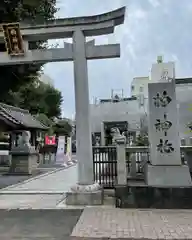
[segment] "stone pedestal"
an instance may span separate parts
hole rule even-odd
[[[98,205],[102,205],[103,203],[103,194],[101,190],[93,192],[69,192],[67,193],[66,202],[67,205],[72,205],[87,206]]]
[[[128,186],[127,185],[123,185],[117,184],[119,185],[115,186],[115,204],[117,208],[127,208],[125,207],[129,206],[129,208],[135,208],[134,196],[131,193]]]
[[[22,137],[20,138],[19,145],[13,148],[12,149],[10,153],[12,158],[11,162],[11,166],[9,170],[9,173],[12,174],[32,174],[33,170],[34,170],[37,168],[38,164],[38,159],[39,155],[37,151],[36,152],[35,147],[31,146],[29,142],[30,137],[30,133],[26,131],[25,131],[22,133]]]
[[[188,187],[192,186],[191,176],[190,175],[189,168],[187,165],[177,166],[159,166],[147,165],[146,177],[146,182],[148,186],[159,187]]]
[[[34,152],[35,153],[19,152],[11,152],[12,158],[11,165],[9,171],[9,173],[18,174],[32,174],[33,171],[37,169],[38,163],[38,153]]]
[[[71,191],[66,193],[66,204],[69,205],[89,206],[94,205],[102,205],[103,203],[103,190],[100,186],[99,184],[95,184],[91,185],[77,185],[71,188]]]

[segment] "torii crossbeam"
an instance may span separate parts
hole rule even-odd
[[[70,43],[64,43],[64,48],[41,49],[35,50],[28,50],[25,52],[25,56],[10,57],[6,52],[0,52],[0,66],[5,64],[6,62],[6,65],[18,65],[30,63],[41,63],[69,61],[73,61],[73,48],[71,43],[69,48],[68,44]],[[100,45],[89,45],[90,42],[87,42],[85,47],[86,53],[86,60],[114,58],[120,57],[120,44]],[[26,43],[25,41],[25,45],[26,47]]]

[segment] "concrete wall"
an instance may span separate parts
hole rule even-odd
[[[192,84],[188,84],[184,85],[177,85],[176,90],[176,96],[178,103],[179,118],[180,136],[182,138],[187,138],[192,137],[192,134],[187,127],[187,124],[191,122],[192,122]]]
[[[148,122],[146,118],[146,114],[148,111],[148,99],[144,99],[144,106],[139,106],[139,100],[134,100],[122,102],[114,103],[110,102],[98,104],[97,105],[93,104],[90,105],[91,124],[92,132],[101,132],[101,123],[104,121],[128,121],[130,130],[137,130],[140,123],[140,118],[144,119],[144,124],[147,128]],[[187,84],[183,85],[176,85],[176,97],[178,105],[179,117],[180,138],[187,138],[192,137],[192,133],[188,132],[186,127],[187,123],[192,122],[192,84]]]
[[[128,121],[130,131],[138,130],[140,127],[140,117],[144,115],[144,111],[143,107],[139,107],[139,101],[137,100],[130,100],[132,101],[127,101],[114,103],[110,102],[105,103],[101,103],[97,105],[91,104],[90,106],[91,124],[92,132],[100,132],[101,130],[101,123],[105,121]]]

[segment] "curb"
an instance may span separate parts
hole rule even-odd
[[[40,191],[42,190],[38,191],[40,190],[36,191],[28,191],[24,190],[20,191],[18,190],[19,191],[15,190],[16,191],[12,190],[13,191],[9,190],[5,190],[5,191],[0,192],[0,195],[63,195],[66,193],[63,191]]]
[[[53,173],[61,171],[69,168],[76,165],[77,164],[72,164],[74,165],[69,165],[66,167],[62,167],[58,169],[56,169],[52,171],[50,171],[44,174],[41,174],[37,176],[31,178],[23,181],[24,182],[20,182],[16,184],[11,185],[7,187],[1,189],[0,192],[0,196],[1,194],[5,194],[7,193],[3,193],[7,190],[11,192],[9,189],[19,186],[26,183],[30,182],[34,180],[36,180],[49,175],[53,174]],[[25,192],[26,194],[26,191]],[[23,193],[24,195],[24,192]]]

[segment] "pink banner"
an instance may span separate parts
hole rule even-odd
[[[56,140],[55,136],[45,136],[45,144],[48,145],[55,145],[56,144]]]

